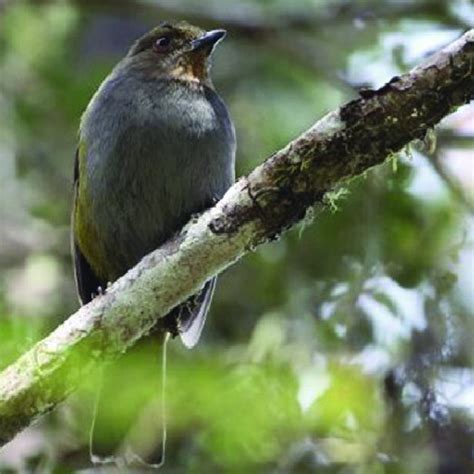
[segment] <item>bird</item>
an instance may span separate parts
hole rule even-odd
[[[72,249],[75,280],[80,302],[85,305],[136,264],[147,254],[178,233],[191,217],[212,206],[234,182],[236,144],[235,129],[227,107],[216,91],[210,76],[211,58],[215,47],[227,34],[221,29],[207,31],[184,21],[161,23],[138,39],[105,79],[92,98],[81,118],[74,170],[74,201],[72,213]],[[216,282],[215,277],[208,281],[198,293],[172,311],[174,325],[169,330],[174,336],[178,334],[186,347],[193,348],[199,340],[211,302]]]

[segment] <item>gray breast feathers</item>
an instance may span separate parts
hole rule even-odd
[[[193,213],[202,211],[223,195],[234,179],[235,136],[233,127],[225,106],[215,92],[209,89],[196,90],[175,82],[137,82],[132,79],[113,78],[102,86],[86,112],[81,126],[81,137],[86,144],[88,189],[92,203],[91,213],[98,227],[98,232],[111,262],[111,280],[120,275],[147,253],[168,239],[183,226]]]

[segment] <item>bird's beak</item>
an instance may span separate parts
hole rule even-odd
[[[196,39],[191,42],[191,46],[193,51],[199,50],[203,50],[207,49],[210,55],[217,43],[223,39],[227,35],[226,31],[222,29],[212,30],[207,32],[202,36]]]

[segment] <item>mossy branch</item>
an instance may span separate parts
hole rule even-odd
[[[268,159],[248,176],[239,180],[214,207],[187,225],[180,235],[146,257],[100,296],[68,318],[63,324],[0,374],[0,445],[4,444],[36,419],[57,406],[100,363],[117,357],[160,322],[160,317],[195,292],[212,276],[222,271],[255,247],[275,238],[301,220],[313,204],[329,202],[324,197],[338,185],[383,162],[414,139],[421,138],[444,117],[474,98],[474,29],[407,74],[393,79],[380,89],[361,91],[361,96],[321,119],[311,128]]]

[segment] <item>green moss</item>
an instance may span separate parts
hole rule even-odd
[[[347,196],[351,192],[345,187],[341,187],[337,189],[328,192],[324,195],[323,200],[324,205],[328,207],[333,214],[339,210],[338,201]]]

